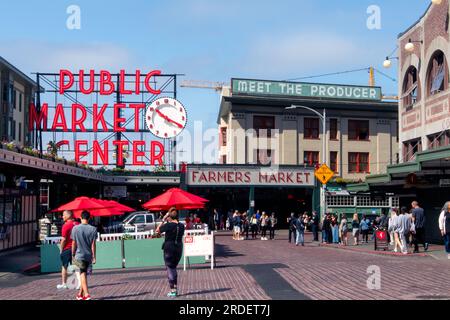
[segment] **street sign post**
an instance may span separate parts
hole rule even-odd
[[[335,173],[325,164],[322,164],[319,168],[315,170],[315,177],[324,185],[331,180]]]

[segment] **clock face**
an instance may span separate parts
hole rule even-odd
[[[163,98],[160,98],[154,101],[148,108],[146,112],[146,124],[151,133],[160,138],[166,139],[173,138],[182,132],[186,125],[187,119],[186,111],[182,103],[172,98],[167,97]]]

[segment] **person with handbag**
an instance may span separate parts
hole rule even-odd
[[[446,254],[447,252],[447,257],[450,261],[450,200],[449,202],[448,200],[442,209],[439,219],[439,228],[444,239]]]
[[[164,260],[167,272],[170,291],[167,295],[168,297],[173,298],[178,295],[178,280],[177,267],[182,257],[183,245],[182,239],[184,235],[185,229],[184,225],[178,221],[178,211],[173,206],[168,212],[163,219],[163,223],[156,229],[156,233],[159,234],[165,233],[165,237],[163,245],[162,245]]]

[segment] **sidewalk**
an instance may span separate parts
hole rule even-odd
[[[40,254],[39,247],[33,245],[1,253],[0,254],[0,280],[20,277],[19,276],[24,273],[33,271],[39,268],[40,260]]]
[[[438,245],[430,244],[429,249],[425,252],[422,247],[419,247],[420,251],[419,253],[412,253],[410,247],[408,255],[405,255],[400,252],[393,252],[393,247],[389,245],[389,250],[385,251],[381,250],[375,250],[374,245],[374,241],[370,239],[368,243],[359,244],[358,246],[353,246],[353,240],[349,238],[349,245],[345,246],[338,244],[334,244],[318,243],[318,246],[337,249],[377,255],[383,255],[403,257],[431,257],[438,260],[448,260],[445,250],[443,245]]]

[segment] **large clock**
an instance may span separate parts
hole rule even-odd
[[[166,139],[173,138],[181,133],[186,126],[187,118],[186,111],[182,103],[175,99],[167,97],[156,99],[147,109],[146,114],[146,123],[148,128],[152,134],[159,138]]]

